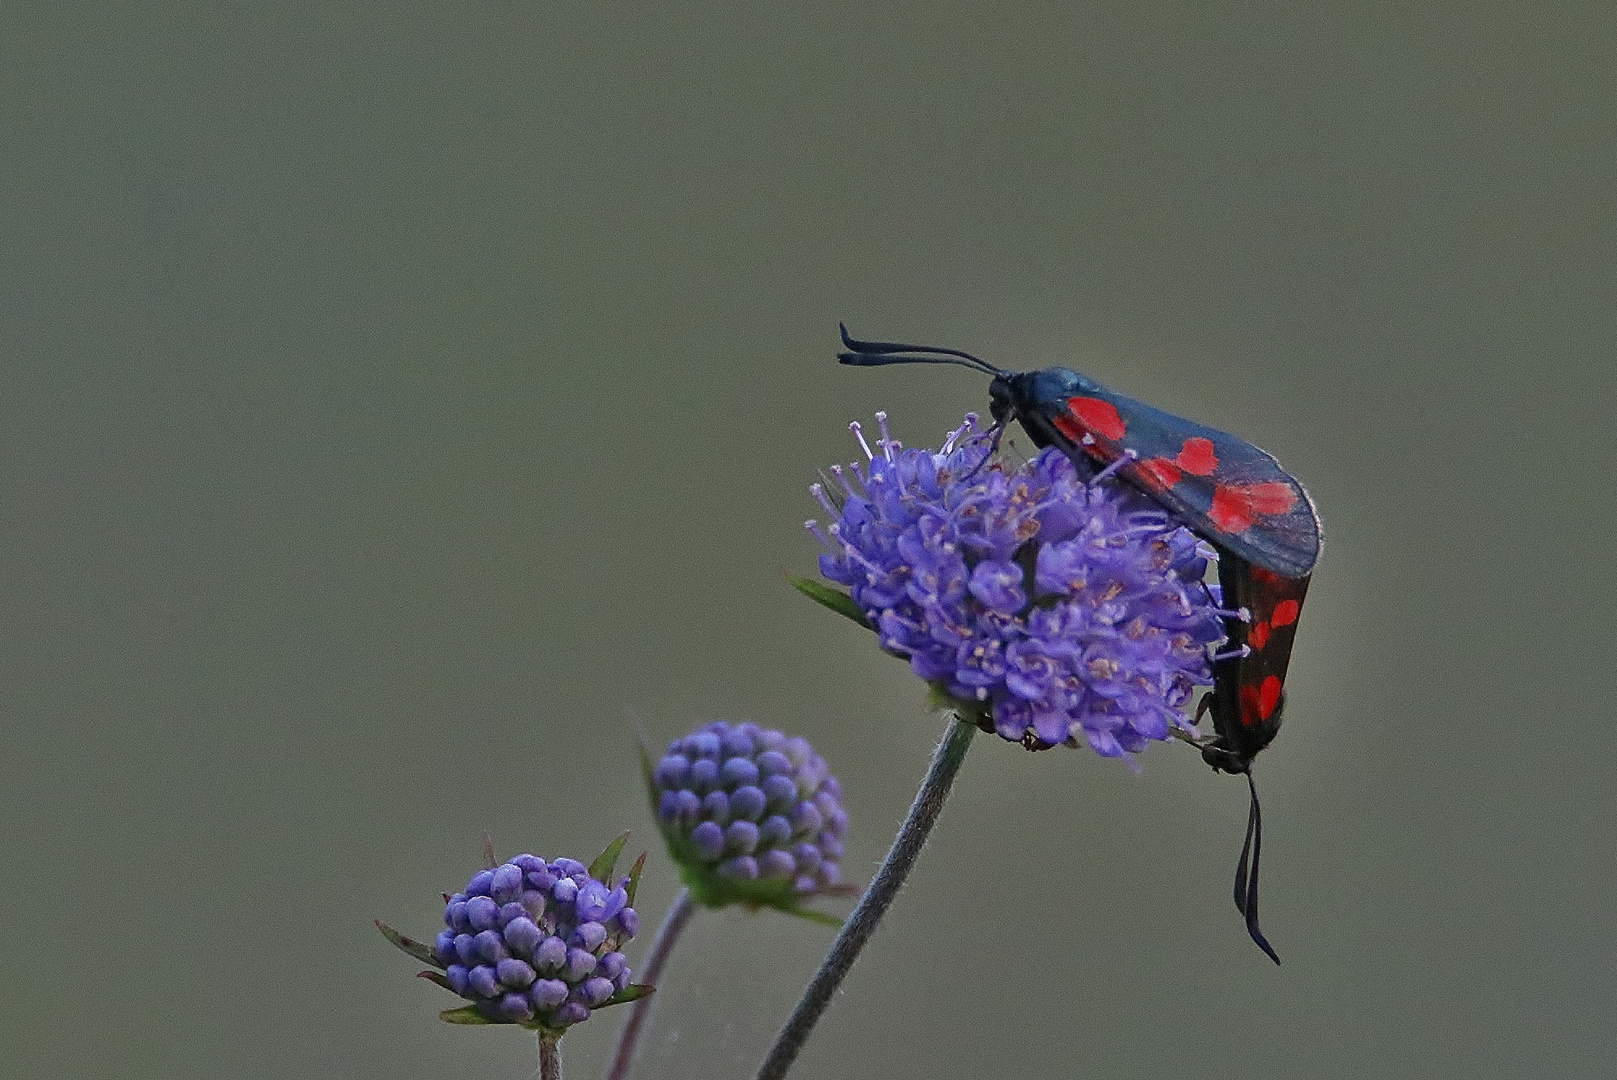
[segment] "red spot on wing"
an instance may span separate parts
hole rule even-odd
[[[1208,517],[1218,529],[1231,534],[1238,534],[1247,530],[1255,521],[1251,508],[1232,489],[1219,484],[1215,488]]]
[[[1290,486],[1282,482],[1268,482],[1248,486],[1216,485],[1208,518],[1220,529],[1232,534],[1239,534],[1252,526],[1261,517],[1286,512],[1296,504],[1297,496]]]
[[[1270,624],[1264,620],[1253,625],[1249,633],[1247,643],[1255,650],[1261,650],[1266,644],[1270,636],[1271,630]]]
[[[1289,599],[1277,604],[1272,615],[1272,621],[1275,626],[1283,626],[1292,624],[1296,621],[1299,613],[1299,605],[1297,601]]]
[[[1258,513],[1265,515],[1272,515],[1288,512],[1297,502],[1297,496],[1291,485],[1283,482],[1266,482],[1239,489]]]
[[[1144,459],[1137,463],[1137,468],[1147,481],[1165,489],[1171,488],[1181,480],[1181,471],[1174,463],[1164,458],[1157,457]]]
[[[1250,685],[1245,685],[1240,688],[1240,720],[1243,726],[1256,726],[1260,721],[1260,693],[1258,688]]]
[[[1118,411],[1112,404],[1096,398],[1078,396],[1067,399],[1068,409],[1093,433],[1113,441],[1118,441],[1123,437],[1126,427]]]
[[[1282,681],[1278,676],[1270,675],[1264,679],[1258,692],[1259,714],[1264,721],[1268,720],[1274,712],[1280,701],[1282,689]]]
[[[1186,440],[1181,450],[1175,459],[1175,463],[1184,471],[1198,476],[1207,476],[1213,473],[1219,463],[1211,440],[1201,437],[1193,437]]]
[[[1261,583],[1274,584],[1283,580],[1278,574],[1265,568],[1253,565],[1249,569],[1250,575],[1254,581]]]
[[[1270,675],[1263,680],[1260,686],[1242,685],[1239,692],[1240,704],[1240,720],[1243,726],[1251,727],[1267,721],[1273,716],[1280,702],[1282,690],[1282,681],[1278,676]]]
[[[1052,418],[1052,424],[1062,434],[1075,443],[1079,443],[1087,433],[1077,420],[1065,413],[1057,413]]]

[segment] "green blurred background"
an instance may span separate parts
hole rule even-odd
[[[1277,970],[1248,941],[1228,895],[1247,794],[1182,746],[1152,747],[1140,776],[1088,754],[979,741],[917,874],[800,1061],[801,1077],[1586,1077],[1614,1072],[1614,793],[1607,759],[1612,588],[1601,584],[1613,522],[1617,21],[1609,5],[1007,4],[202,4],[16,4],[0,17],[3,622],[0,759],[3,1072],[13,1077],[524,1077],[534,1066],[529,1036],[438,1024],[451,1000],[375,934],[372,916],[427,934],[491,831],[502,853],[591,854],[625,826],[655,847],[631,751],[633,714],[661,741],[717,715],[808,734],[843,778],[854,822],[848,873],[869,878],[941,730],[907,670],[782,581],[813,566],[806,487],[819,467],[855,453],[844,424],[886,407],[907,443],[930,443],[986,398],[986,380],[955,368],[854,371],[834,365],[835,329],[967,348],[1011,368],[1070,365],[1147,402],[1243,434],[1278,455],[1315,493],[1329,537],[1297,642],[1287,729],[1260,763],[1267,821],[1264,925],[1286,962]],[[667,974],[641,1076],[748,1077],[830,937],[785,917],[705,914]],[[597,1076],[617,1020],[609,1013],[567,1039],[569,1076]],[[640,907],[652,923],[674,892],[672,868],[654,851]]]

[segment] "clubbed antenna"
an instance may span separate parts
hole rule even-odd
[[[1010,373],[966,352],[950,349],[898,343],[861,341],[851,338],[844,323],[839,325],[842,341],[847,350],[838,354],[840,363],[857,366],[883,366],[891,364],[914,363],[952,364],[971,368],[993,376],[1004,376]]]

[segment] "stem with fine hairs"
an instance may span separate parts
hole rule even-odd
[[[754,1080],[781,1080],[794,1061],[815,1025],[903,884],[938,817],[976,729],[972,723],[953,717],[936,751],[930,769],[888,853],[870,885],[845,924],[759,1068]]]
[[[672,950],[695,911],[695,905],[687,887],[680,892],[667,912],[653,941],[641,979],[645,983],[655,987],[660,980],[661,973]],[[647,1020],[656,994],[636,999],[629,1005],[629,1013],[620,1031],[605,1080],[624,1080],[629,1073],[640,1034]]]
[[[562,1080],[562,1067],[559,1049],[559,1036],[541,1031],[538,1035],[539,1069],[540,1080]]]

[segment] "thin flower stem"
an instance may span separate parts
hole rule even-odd
[[[562,1066],[559,1048],[559,1037],[541,1032],[538,1036],[539,1060],[539,1070],[540,1080],[562,1080]]]
[[[668,958],[696,908],[688,889],[682,889],[668,910],[652,944],[641,979],[643,983],[656,986]],[[631,1002],[629,1013],[620,1031],[605,1080],[623,1080],[628,1075],[641,1031],[647,1021],[655,994]]]
[[[939,815],[976,728],[964,721],[953,718],[935,753],[931,766],[887,855],[866,892],[846,922],[758,1070],[755,1080],[780,1080],[785,1076],[821,1015],[902,886]]]

